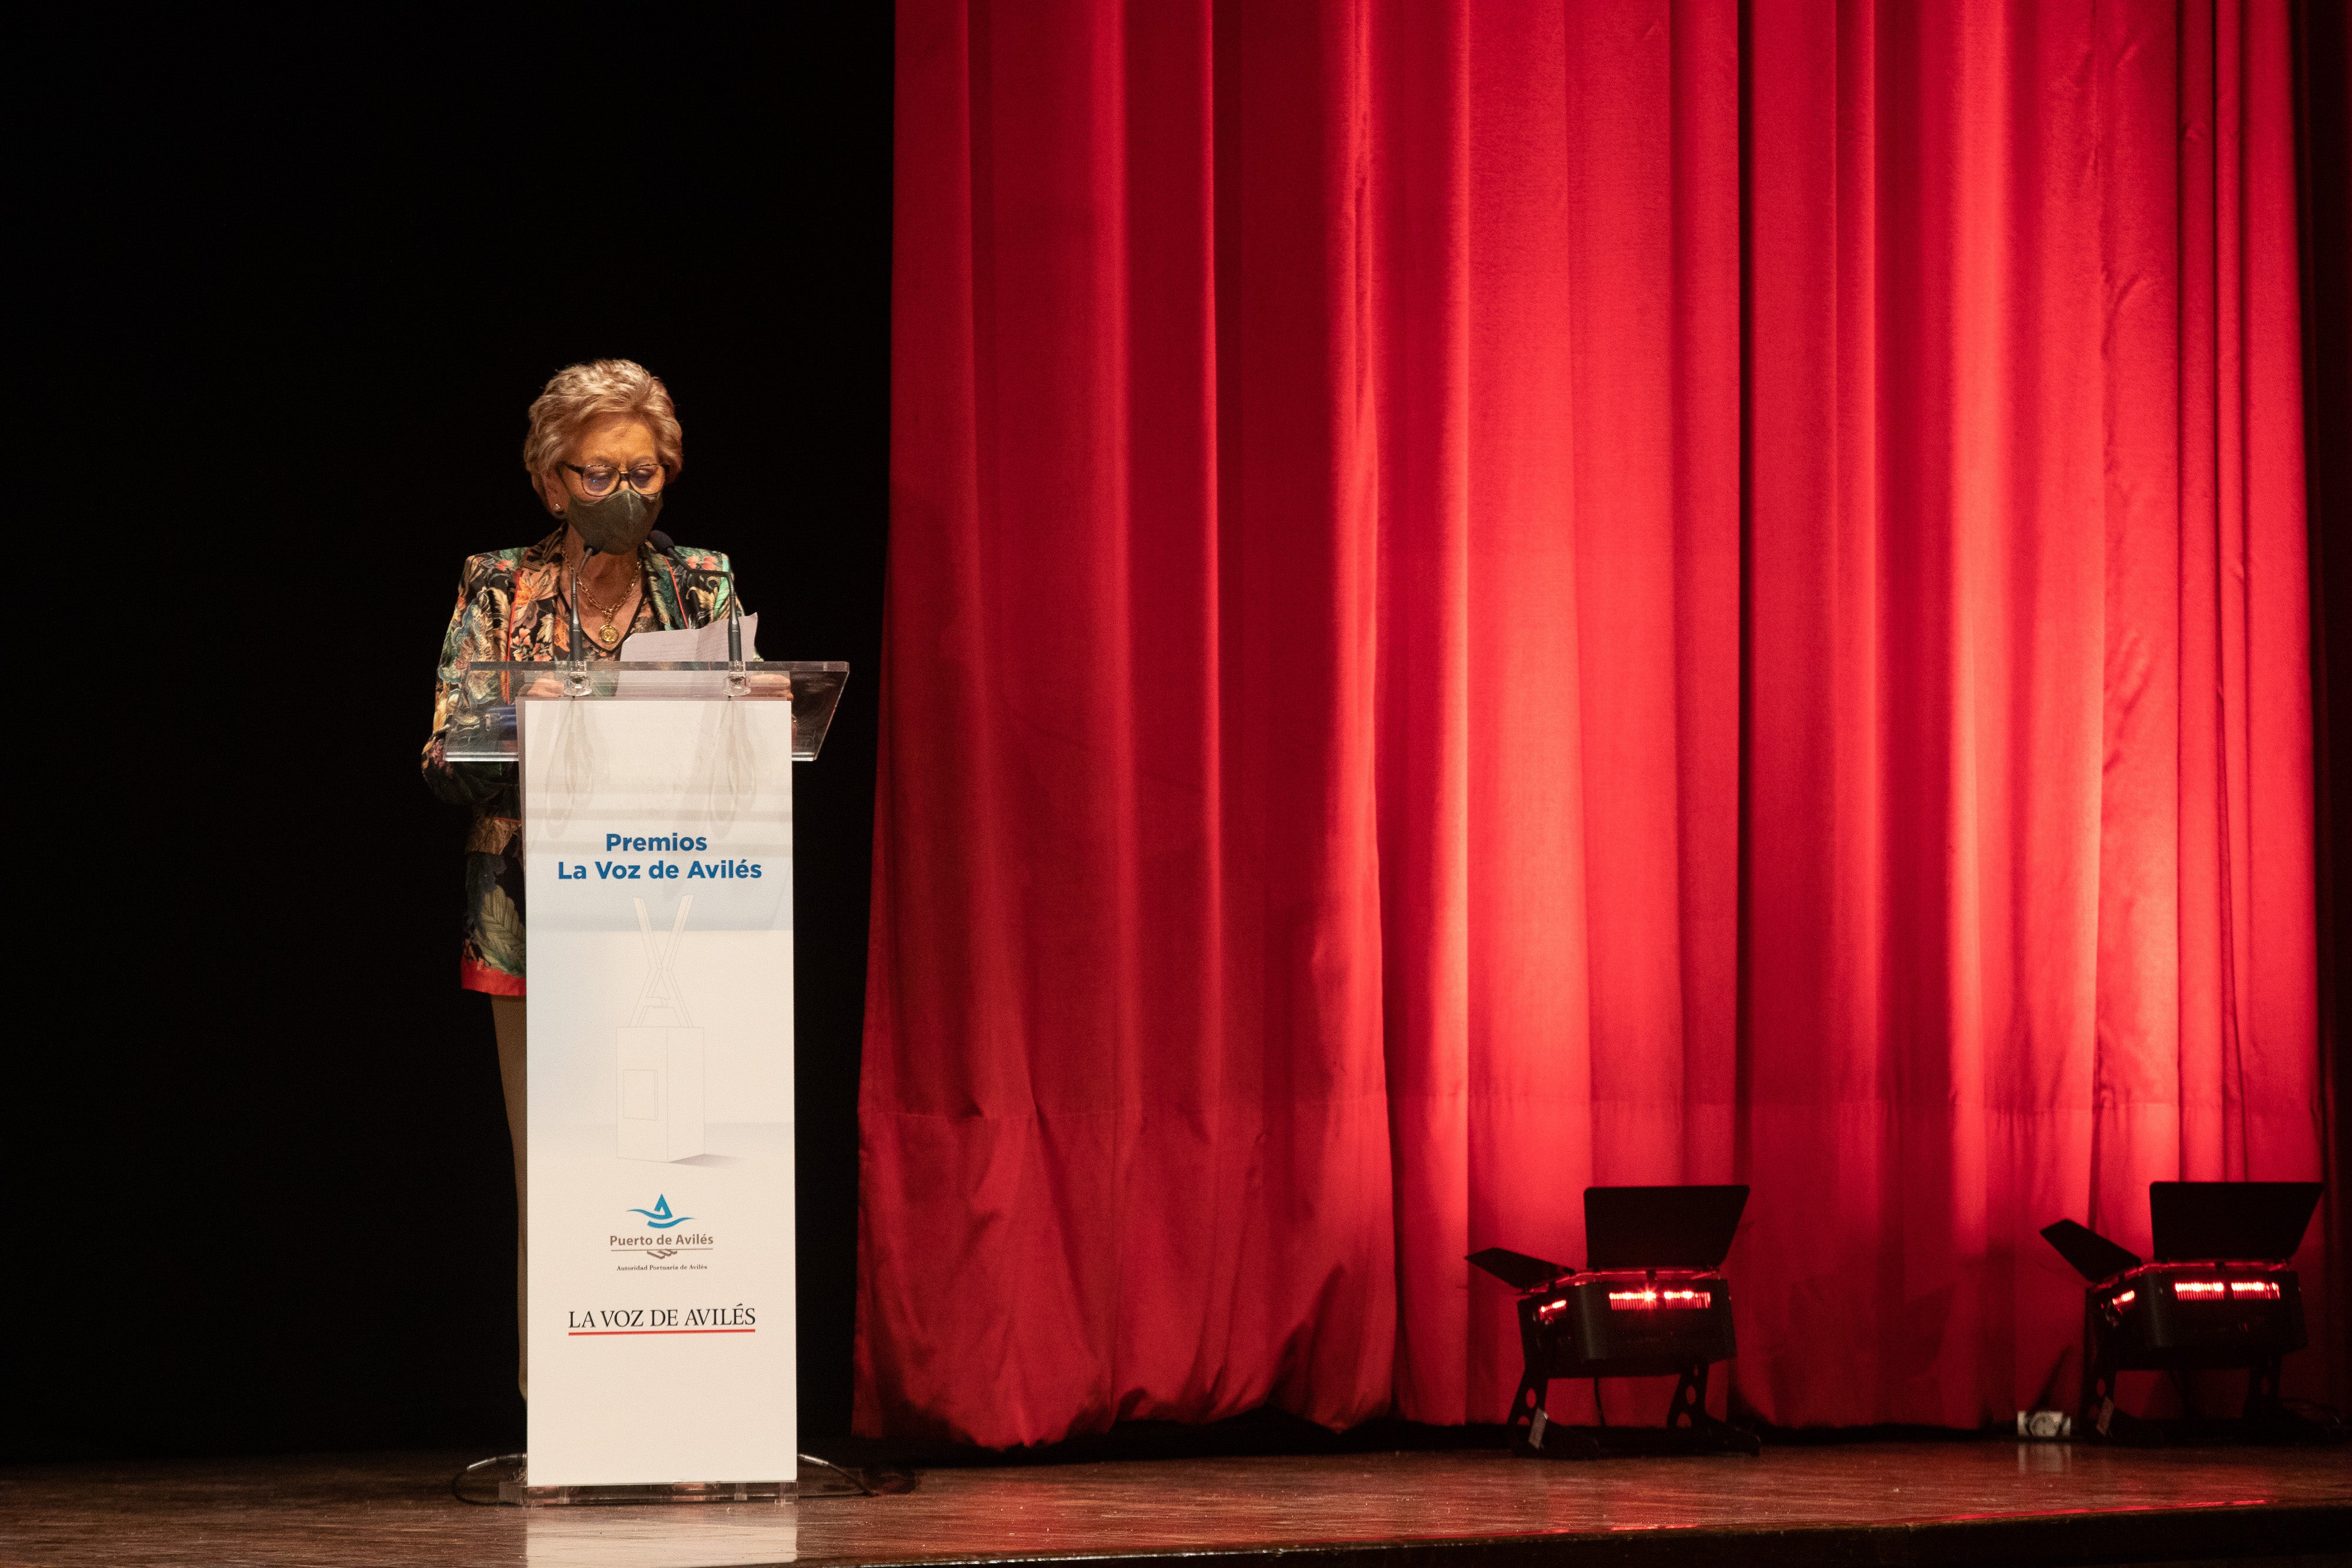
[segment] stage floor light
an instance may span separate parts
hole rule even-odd
[[[2086,1281],[2078,1433],[2096,1438],[2143,1445],[2197,1438],[2262,1442],[2329,1440],[2342,1430],[2288,1411],[2279,1396],[2282,1359],[2308,1343],[2298,1278],[2287,1266],[2320,1198],[2321,1184],[2288,1182],[2154,1182],[2149,1189],[2155,1260],[2149,1261],[2072,1219],[2055,1221],[2040,1232]],[[2168,1421],[2134,1416],[2116,1405],[2117,1375],[2137,1369],[2172,1373],[2184,1406],[2184,1417]],[[2249,1375],[2242,1414],[2233,1420],[2208,1420],[2198,1412],[2189,1373],[2243,1368]]]
[[[1510,1411],[1514,1453],[1553,1458],[1592,1458],[1607,1453],[1761,1452],[1757,1437],[1708,1415],[1706,1399],[1709,1366],[1737,1354],[1728,1283],[1720,1272],[1750,1189],[1746,1186],[1592,1186],[1585,1190],[1587,1267],[1581,1270],[1503,1248],[1489,1248],[1469,1255],[1467,1261],[1515,1288],[1525,1369]],[[1570,1427],[1552,1421],[1545,1406],[1550,1379],[1676,1375],[1664,1427]]]

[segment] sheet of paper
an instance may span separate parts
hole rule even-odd
[[[621,662],[724,663],[727,659],[727,623],[722,620],[706,627],[635,633],[623,643]],[[724,673],[717,671],[623,671],[614,695],[619,697],[717,696],[723,692]],[[742,642],[745,661],[756,661],[757,614],[752,612],[742,619]]]
[[[697,628],[677,630],[635,632],[624,641],[620,656],[624,663],[650,662],[692,662],[702,657],[696,650],[699,632]]]
[[[625,641],[621,653],[622,662],[726,662],[728,632],[726,620],[722,619],[704,627],[635,633]],[[756,639],[759,617],[756,612],[742,617],[743,656],[747,662],[757,660]]]

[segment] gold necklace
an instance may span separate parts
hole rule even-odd
[[[583,600],[604,616],[604,624],[593,634],[604,646],[609,649],[619,640],[620,631],[614,623],[614,619],[635,596],[635,585],[632,584],[628,592],[625,593],[619,604],[606,606],[590,591],[583,578],[575,570],[574,584]]]

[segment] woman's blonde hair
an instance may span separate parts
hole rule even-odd
[[[553,374],[530,406],[522,457],[535,487],[544,495],[583,430],[590,423],[605,415],[625,414],[641,419],[652,431],[656,455],[674,478],[682,468],[682,430],[671,399],[663,382],[634,361],[613,359],[573,363]]]

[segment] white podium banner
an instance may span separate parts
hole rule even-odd
[[[529,1485],[539,1487],[793,1480],[797,1471],[793,1171],[791,704],[767,701],[529,699],[520,706],[529,952],[528,1182]]]

